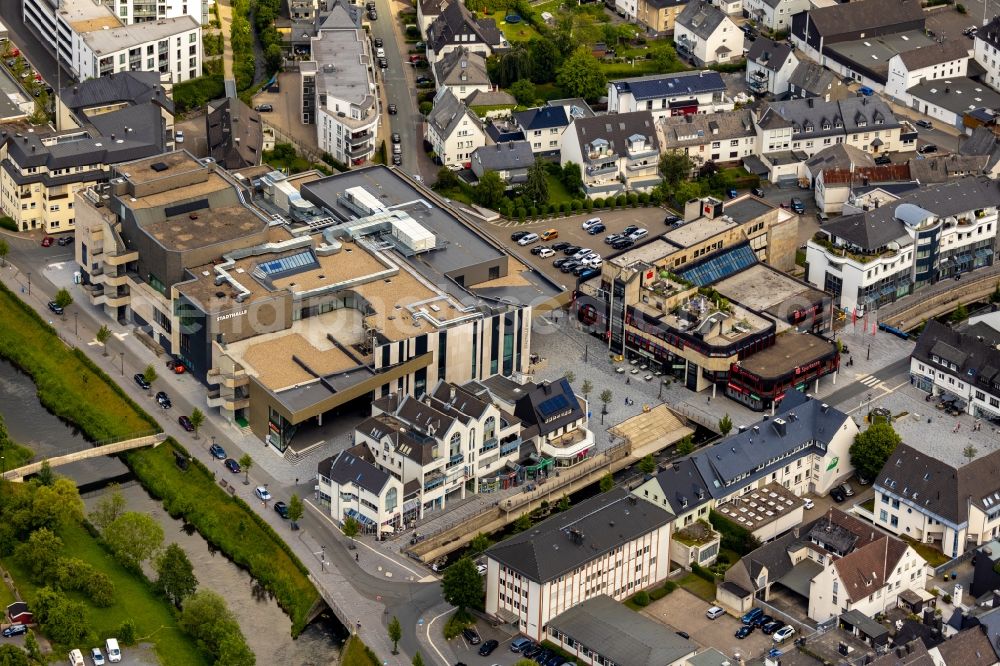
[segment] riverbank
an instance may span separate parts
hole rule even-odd
[[[224,493],[208,470],[196,462],[184,473],[174,464],[173,451],[187,452],[176,442],[169,440],[168,445],[130,453],[125,459],[145,489],[163,502],[172,516],[182,517],[228,557],[242,566],[272,594],[292,620],[292,636],[302,631],[310,615],[321,602],[318,592],[309,580],[306,569],[268,525],[243,502]],[[34,379],[41,404],[62,419],[77,426],[89,441],[127,438],[162,430],[157,422],[125,394],[123,390],[78,349],[67,346],[44,320],[4,286],[0,286],[0,354]]]

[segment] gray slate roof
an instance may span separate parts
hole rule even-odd
[[[628,138],[634,135],[640,135],[646,138],[648,144],[655,150],[659,150],[659,143],[652,115],[649,110],[584,118],[578,118],[573,121],[579,143],[586,153],[586,146],[598,139],[607,140],[614,151],[620,151],[623,155],[628,142]]]
[[[919,69],[947,62],[969,57],[968,45],[964,40],[951,39],[944,42],[909,50],[898,55],[909,72]]]
[[[706,2],[690,2],[675,20],[675,24],[682,26],[703,40],[708,39],[727,18],[726,14],[713,5]]]
[[[845,169],[874,166],[874,159],[867,153],[853,146],[841,143],[827,147],[813,155],[806,163],[811,173],[815,175],[822,169]]]
[[[555,382],[546,382],[531,386],[516,402],[514,414],[522,423],[530,434],[546,435],[580,419],[585,417],[582,406],[567,379],[563,378]]]
[[[516,99],[510,94],[501,90],[494,90],[488,91],[476,90],[464,100],[469,108],[473,108],[479,106],[500,106],[504,105],[513,106],[517,104]]]
[[[789,77],[789,84],[813,94],[820,96],[824,96],[836,82],[836,77],[831,71],[817,64],[807,60],[803,60],[798,64]]]
[[[334,456],[321,461],[318,466],[318,472],[332,481],[340,485],[354,484],[375,495],[379,495],[389,479],[389,475],[361,457],[360,452],[347,449]]]
[[[428,29],[427,41],[431,51],[438,52],[447,45],[456,41],[456,36],[465,35],[474,35],[476,42],[483,43],[493,48],[501,46],[503,41],[502,35],[493,19],[476,19],[461,0],[454,0],[436,17]]]
[[[137,105],[153,101],[173,114],[174,103],[165,93],[160,83],[160,74],[154,71],[131,71],[112,74],[94,79],[89,79],[62,89],[59,93],[62,103],[75,112],[85,108],[114,103],[127,103],[131,105]]]
[[[568,126],[570,122],[564,107],[558,106],[548,106],[537,108],[533,108],[512,114],[516,123],[525,131],[564,127]]]
[[[721,141],[755,136],[752,117],[749,109],[744,108],[739,110],[709,114],[692,114],[681,116],[664,117],[660,122],[664,150],[692,145],[701,145],[711,141]]]
[[[206,135],[211,156],[226,169],[237,169],[259,165],[262,159],[263,139],[263,129],[260,114],[236,98],[225,98],[209,105],[205,120],[207,130]]]
[[[986,155],[971,155],[950,154],[946,155],[930,155],[920,159],[913,158],[908,161],[912,178],[923,184],[941,183],[953,178],[983,173],[990,157]]]
[[[450,136],[463,118],[467,117],[482,129],[482,123],[474,113],[447,88],[441,88],[434,99],[432,111],[428,116],[427,122],[434,127],[440,136],[445,137]]]
[[[1000,108],[1000,94],[985,84],[966,77],[950,77],[946,79],[940,79],[924,82],[909,88],[907,92],[917,98],[958,114],[966,113],[979,108],[993,109]]]
[[[786,100],[772,103],[765,108],[758,121],[759,126],[766,128],[784,126],[793,127],[793,135],[807,135],[811,138],[898,128],[900,124],[889,107],[879,96],[865,96],[828,101],[816,98]]]
[[[517,572],[528,579],[540,583],[551,581],[603,556],[624,543],[649,533],[669,523],[675,517],[665,510],[630,496],[626,489],[620,488],[589,499],[547,519],[530,529],[492,546],[486,553],[487,557]],[[583,536],[574,539],[575,533]]]
[[[924,16],[920,3],[913,0],[862,0],[858,2],[852,2],[813,9],[809,11],[809,20],[818,30],[821,35],[826,36],[866,30],[871,34],[879,34],[878,28],[914,21],[924,21]]]
[[[438,62],[434,65],[437,75],[437,84],[454,86],[467,85],[471,86],[480,85],[490,85],[490,79],[487,72],[485,58],[480,54],[470,52],[468,48],[463,46],[448,53]]]
[[[754,41],[747,55],[747,60],[755,63],[772,71],[779,71],[793,52],[792,46],[786,41],[778,42],[767,38],[761,37]]]
[[[602,594],[574,606],[549,621],[548,626],[588,646],[618,666],[661,666],[679,661],[698,650],[695,644],[671,631],[667,631],[662,624],[635,612],[606,595]]]
[[[473,164],[480,164],[484,170],[501,171],[510,171],[520,169],[526,169],[534,164],[535,160],[530,143],[526,141],[512,141],[505,143],[480,147],[473,151],[471,160]]]

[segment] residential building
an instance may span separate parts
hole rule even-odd
[[[904,184],[908,187],[917,185],[916,180],[912,173],[911,164],[891,164],[887,165],[865,166],[853,168],[823,168],[812,180],[815,199],[818,209],[827,214],[836,213],[850,215],[860,211],[854,204],[872,190],[885,187],[889,184]]]
[[[658,120],[665,117],[694,114],[708,114],[734,110],[734,101],[726,95],[726,87],[719,72],[707,70],[663,75],[652,75],[612,81],[608,83],[608,111],[620,114],[647,110]]]
[[[416,3],[417,13],[417,25],[420,31],[421,36],[426,37],[428,28],[432,24],[448,5],[448,0],[421,0]]]
[[[154,71],[169,75],[170,81],[176,83],[200,76],[202,61],[201,29],[198,21],[186,13],[173,17],[131,24],[121,19],[106,5],[88,0],[23,0],[24,23],[36,31],[41,43],[55,53],[79,81],[127,71]]]
[[[77,193],[75,255],[89,300],[117,321],[128,321],[186,367],[189,375],[208,386],[206,404],[281,452],[314,443],[325,415],[345,410],[368,410],[375,399],[395,393],[420,396],[441,381],[461,383],[498,374],[512,375],[527,370],[531,307],[523,304],[555,296],[559,288],[530,274],[508,282],[509,258],[501,246],[484,235],[430,191],[388,167],[369,167],[319,179],[314,172],[287,177],[277,171],[259,176],[259,189],[209,162],[179,151],[120,165],[110,185]]]
[[[434,97],[432,110],[427,118],[425,138],[431,145],[441,164],[462,166],[470,163],[474,149],[486,146],[486,135],[481,120],[454,95],[448,87],[441,87]]]
[[[849,91],[840,78],[835,76],[830,70],[810,61],[801,61],[792,72],[788,80],[788,94],[790,98],[803,98],[814,97],[826,102],[843,99],[849,95]]]
[[[394,476],[378,468],[369,449],[361,444],[345,450],[319,463],[316,477],[320,503],[328,507],[329,515],[342,525],[349,517],[358,523],[363,533],[372,535],[378,539],[395,530],[405,527],[403,520],[403,484]]]
[[[698,66],[716,63],[723,63],[740,59],[743,55],[744,34],[735,23],[721,10],[706,2],[690,2],[675,20],[674,41],[677,48],[678,55],[691,61]]]
[[[786,42],[779,42],[761,37],[754,41],[747,55],[746,81],[750,90],[757,94],[768,94],[776,96],[784,95],[789,90],[789,78],[799,63],[793,52],[792,47]]]
[[[909,32],[923,34],[925,27],[925,17],[920,5],[909,0],[862,0],[849,3],[834,3],[827,6],[813,8],[793,15],[790,37],[795,47],[800,50],[812,61],[824,64],[832,69],[840,65],[839,58],[829,48],[839,43],[850,42],[904,33],[908,33],[908,41],[904,42],[912,47],[932,42],[925,36],[926,42],[909,38]],[[861,73],[853,72],[840,74],[861,81]],[[868,64],[872,63],[871,54],[872,42],[869,46]],[[864,55],[863,49],[859,48],[859,61]]]
[[[562,106],[546,106],[513,113],[513,119],[523,133],[524,137],[529,143],[535,155],[553,156],[559,153],[563,135],[570,123],[571,119]]]
[[[743,11],[743,0],[710,0],[713,5],[717,7],[725,13],[732,16],[742,15]]]
[[[594,597],[605,595],[619,601],[664,579],[670,570],[670,539],[672,515],[668,511],[639,499],[624,489],[617,489],[589,499],[553,516],[532,528],[492,546],[486,553],[486,592],[485,611],[488,615],[517,625],[520,632],[536,640],[544,639],[548,624],[566,611]]]
[[[617,664],[632,666],[683,666],[695,653],[698,647],[687,639],[665,629],[663,624],[633,611],[606,594],[602,594],[571,607],[549,621],[546,627],[545,638],[576,658],[578,662],[595,666],[606,664]]]
[[[974,37],[974,60],[986,70],[980,79],[995,90],[1000,90],[1000,16],[994,16],[987,24],[980,27]]]
[[[944,79],[967,76],[970,53],[967,45],[960,40],[953,39],[899,53],[889,60],[888,74],[884,92],[898,103],[910,107],[914,100],[909,90],[922,83]]]
[[[942,183],[948,180],[973,175],[986,174],[989,157],[985,155],[962,155],[953,153],[945,155],[925,155],[922,159],[910,158],[908,165],[912,178],[924,185]]]
[[[897,446],[873,484],[875,495],[874,511],[876,524],[892,533],[905,535],[922,543],[933,545],[949,557],[957,557],[969,549],[990,542],[998,535],[1000,523],[1000,485],[997,474],[1000,451],[993,451],[974,461],[965,460],[957,465],[937,459],[904,443]],[[932,349],[948,357],[961,359],[962,352],[939,341]],[[933,365],[945,369],[956,364],[935,354],[938,360]]]
[[[621,17],[630,22],[634,22],[638,11],[637,0],[614,0],[614,11]]]
[[[471,159],[471,169],[477,178],[481,178],[486,171],[494,171],[510,186],[519,185],[526,182],[528,169],[535,163],[535,157],[530,144],[526,141],[511,141],[494,145],[479,147],[473,151]]]
[[[451,51],[462,48],[486,57],[507,49],[509,46],[492,18],[476,18],[461,0],[454,0],[446,5],[426,29],[426,36],[428,59],[432,62],[439,60]]]
[[[982,176],[968,176],[918,189],[864,211],[829,222],[819,231],[824,240],[809,240],[806,245],[807,276],[810,283],[832,294],[838,306],[848,311],[861,313],[918,291],[923,287],[994,263],[1000,189],[995,181]]]
[[[955,76],[936,81],[927,81],[911,87],[907,91],[911,98],[910,106],[925,115],[964,131],[966,114],[979,109],[991,110],[1000,107],[1000,93],[974,79],[963,76]]]
[[[374,72],[367,32],[361,28],[360,11],[338,0],[311,41],[311,60],[299,62],[299,69],[302,94],[302,123],[315,125],[319,149],[342,163],[358,166],[368,161],[374,156],[376,134],[380,118],[380,112]]]
[[[1000,175],[1000,143],[993,128],[984,126],[973,129],[970,135],[963,139],[960,145],[959,154],[963,156],[978,156],[987,158],[982,173],[994,178]]]
[[[652,115],[648,110],[613,115],[573,119],[562,137],[560,147],[560,164],[573,162],[581,166],[584,192],[589,196],[602,196],[630,191],[647,191],[659,184],[659,145]]]
[[[673,33],[676,19],[686,6],[690,0],[637,0],[636,7],[636,19],[646,30],[650,34],[654,36],[660,36]]]
[[[489,92],[493,87],[487,74],[485,57],[481,54],[472,52],[463,46],[449,52],[439,60],[434,62],[432,66],[434,79],[437,83],[438,88],[447,87],[457,99],[464,102],[475,92]]]
[[[238,99],[229,97],[209,103],[206,118],[206,138],[210,156],[228,170],[236,170],[260,165],[265,144],[265,135],[261,115]]]
[[[571,467],[588,459],[596,454],[593,434],[588,428],[588,406],[578,398],[566,378],[554,383],[546,382],[539,384],[530,383],[523,386],[520,394],[513,406],[513,413],[522,423],[522,439],[533,444],[539,461],[543,462],[543,468],[561,469]]]
[[[791,593],[807,605],[809,618],[817,622],[824,622],[853,610],[869,617],[897,607],[900,594],[912,590],[922,590],[926,583],[926,563],[906,541],[872,530],[872,526],[832,507],[820,517],[753,551],[728,570],[718,590],[718,600],[740,612],[752,606],[756,597],[768,601],[779,585],[784,594]]]
[[[883,92],[888,81],[891,61],[901,54],[911,51],[937,47],[937,42],[917,28],[902,32],[873,36],[865,32],[865,37],[830,44],[824,47],[824,63],[837,77],[845,77],[877,92]]]
[[[804,163],[806,177],[811,186],[823,171],[830,170],[845,170],[849,171],[874,167],[875,165],[873,157],[868,153],[854,146],[842,143],[835,143],[817,152]]]
[[[743,0],[744,9],[757,24],[772,32],[782,32],[790,29],[793,15],[810,9],[810,0]]]
[[[929,652],[935,666],[954,666],[958,665],[975,666],[996,666],[1000,661],[996,652],[1000,646],[995,646],[988,636],[986,630],[979,625],[958,632],[947,640],[931,648]]]
[[[513,110],[517,105],[517,100],[511,94],[499,89],[491,89],[487,91],[479,90],[473,92],[464,100],[467,107],[475,113],[478,117],[492,119],[504,118],[509,119]]]
[[[737,163],[753,153],[756,143],[756,134],[752,116],[749,109],[715,113],[666,117],[657,124],[658,138],[662,152],[682,152],[689,156],[696,167],[710,161],[722,164]]]
[[[172,140],[173,104],[160,82],[160,75],[155,72],[129,72],[85,81],[63,90],[56,97],[56,124],[59,129],[54,132],[0,132],[0,207],[21,231],[39,229],[47,233],[72,232],[76,227],[75,193],[110,180],[114,165],[163,152]]]
[[[189,16],[200,25],[207,25],[209,21],[209,3],[205,0],[167,0],[161,3],[149,3],[133,0],[102,0],[121,21],[127,25],[144,22],[160,20],[185,16]]]

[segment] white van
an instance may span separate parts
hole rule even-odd
[[[70,666],[85,666],[85,663],[82,652],[78,649],[72,649],[68,654],[68,658]]]
[[[121,662],[122,656],[117,639],[113,638],[106,639],[105,651],[108,662]]]

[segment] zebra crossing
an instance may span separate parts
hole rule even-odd
[[[885,384],[883,380],[874,375],[866,375],[859,378],[857,381],[872,389],[880,389],[885,388]]]

